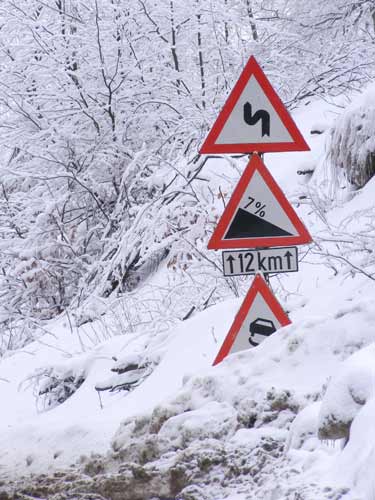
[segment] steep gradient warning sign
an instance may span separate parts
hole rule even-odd
[[[295,245],[308,243],[313,240],[310,235],[281,190],[257,154],[253,155],[234,191],[216,228],[208,244],[208,249],[225,249]]]

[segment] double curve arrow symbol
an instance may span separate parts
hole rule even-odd
[[[267,111],[262,109],[258,110],[252,116],[252,106],[248,101],[244,105],[244,121],[249,125],[255,125],[260,119],[262,123],[262,137],[265,135],[270,136],[270,115]]]

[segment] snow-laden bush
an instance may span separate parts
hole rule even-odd
[[[363,187],[366,183],[375,173],[375,84],[372,84],[356,99],[351,104],[337,119],[332,131],[329,149],[329,154],[332,164],[335,169],[342,169],[348,181],[357,188]]]
[[[153,368],[151,364],[145,357],[138,354],[134,354],[132,355],[127,355],[119,361],[116,361],[114,366],[111,369],[112,375],[104,380],[96,383],[95,388],[98,392],[105,391],[113,392],[122,390],[129,391],[133,389],[142,382],[146,377],[152,373]]]
[[[77,359],[71,359],[63,363],[39,368],[21,384],[21,387],[27,388],[31,386],[34,394],[37,409],[41,412],[52,409],[62,404],[76,392],[86,380],[88,369],[90,362],[90,358],[84,356]]]

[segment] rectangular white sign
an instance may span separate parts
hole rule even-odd
[[[277,248],[240,250],[238,251],[225,251],[222,253],[223,263],[223,268],[224,276],[235,276],[253,274],[258,272],[269,273],[274,273],[293,272],[298,271],[298,252],[297,247],[279,247]]]

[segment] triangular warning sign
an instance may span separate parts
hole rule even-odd
[[[253,155],[237,185],[208,244],[208,249],[227,249],[259,247],[282,246],[304,244],[311,242],[312,238],[281,190],[257,154]]]
[[[222,361],[227,355],[247,349],[259,345],[263,340],[281,327],[291,323],[288,317],[275,297],[261,276],[257,275],[254,280],[251,287],[244,300],[226,337],[214,361],[213,366]]]
[[[207,137],[200,151],[201,154],[206,154],[267,152],[306,151],[310,149],[288,112],[265,75],[253,56],[250,58]]]

